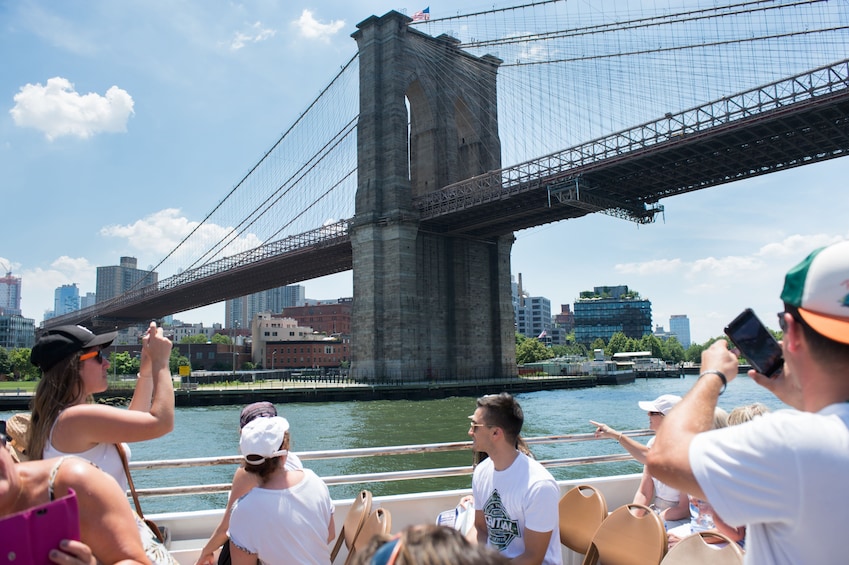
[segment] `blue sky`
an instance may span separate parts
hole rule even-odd
[[[255,2],[78,1],[0,1],[0,165],[4,236],[0,242],[0,266],[23,278],[23,314],[40,322],[44,311],[52,309],[54,288],[76,282],[82,293],[95,291],[96,266],[117,264],[121,255],[137,256],[141,268],[155,263],[171,250],[190,223],[199,221],[258,160],[355,52],[351,35],[360,20],[395,9],[410,14],[426,6],[376,1],[342,2],[259,1]],[[600,215],[517,232],[512,258],[514,275],[520,273],[530,295],[549,297],[554,312],[592,286],[626,284],[653,302],[654,323],[667,326],[671,314],[688,314],[695,342],[720,334],[725,323],[749,305],[773,328],[783,273],[817,246],[849,237],[849,159],[839,159],[667,199],[665,217],[646,227]],[[309,298],[351,296],[351,272],[303,283]],[[487,10],[493,3],[430,2],[431,15]],[[184,322],[223,322],[223,304],[179,315]]]

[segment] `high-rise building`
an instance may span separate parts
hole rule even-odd
[[[639,293],[629,290],[625,284],[611,287],[594,287],[594,292],[584,291],[574,305],[575,335],[576,342],[590,345],[595,339],[600,338],[606,342],[617,332],[621,332],[627,337],[641,339],[643,335],[652,333],[651,301],[640,299]]]
[[[524,290],[522,284],[522,277],[521,272],[518,276],[518,283],[511,281],[512,299],[516,331],[528,338],[547,338],[546,343],[551,343],[552,323],[550,299],[543,297],[531,297]]]
[[[691,346],[690,330],[690,324],[687,315],[670,315],[670,333],[674,334],[685,350]]]
[[[242,328],[247,329],[251,327],[251,322],[258,313],[262,312],[281,313],[284,308],[301,306],[305,305],[305,288],[301,285],[290,285],[271,289],[225,301],[225,328]]]
[[[59,316],[73,312],[80,308],[80,302],[79,289],[75,283],[68,285],[63,285],[55,289],[54,296],[54,305],[53,316]]]
[[[94,306],[96,303],[96,294],[92,292],[87,292],[84,296],[80,296],[80,309],[85,308],[90,306]]]
[[[13,276],[11,271],[7,271],[5,276],[0,277],[0,313],[4,313],[7,315],[21,315],[21,278]]]
[[[133,257],[121,257],[119,266],[97,267],[96,294],[96,302],[100,303],[121,295],[133,289],[138,289],[158,282],[158,274],[153,271],[141,270],[137,268],[137,259]]]
[[[18,314],[4,314],[0,313],[0,346],[8,350],[19,348],[32,348],[35,343],[35,323],[34,319],[24,317]]]

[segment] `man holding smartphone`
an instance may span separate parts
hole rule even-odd
[[[678,406],[669,413],[648,456],[648,471],[663,482],[710,502],[719,516],[733,527],[747,526],[746,563],[837,563],[846,560],[845,528],[849,520],[849,396],[849,240],[816,250],[787,273],[781,297],[785,307],[778,320],[784,333],[782,343],[784,369],[770,378],[750,370],[749,376],[795,410],[780,410],[737,426],[709,432],[718,397],[737,373],[738,359],[721,340],[702,353],[701,376]]]

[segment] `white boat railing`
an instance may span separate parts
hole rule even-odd
[[[403,455],[471,450],[472,441],[456,442],[319,451],[295,452],[302,461],[314,461],[336,459],[349,459],[366,457]],[[424,479],[471,475],[473,471],[473,465],[462,466],[328,476],[323,476],[322,480],[328,485],[339,485]],[[215,457],[130,462],[130,470],[148,470],[203,467],[222,465],[239,465],[243,458],[239,456]],[[172,496],[217,493],[227,493],[230,489],[231,483],[192,485],[136,489],[138,496]],[[629,453],[540,460],[541,464],[548,468],[555,468],[634,460]],[[597,440],[593,433],[583,433],[525,438],[527,445],[535,445],[555,443],[571,443]],[[652,430],[642,429],[623,432],[625,436],[636,437],[654,435]]]

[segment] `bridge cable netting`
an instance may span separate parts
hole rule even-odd
[[[849,0],[776,1],[758,0],[718,3],[711,1],[628,2],[547,0],[470,14],[453,14],[411,24],[412,28],[434,37],[445,34],[460,41],[459,47],[477,56],[492,55],[504,61],[498,69],[498,132],[500,139],[500,162],[506,168],[721,98],[846,58],[849,41]],[[197,271],[201,277],[206,264],[306,232],[345,229],[338,221],[353,218],[357,176],[357,118],[359,110],[359,60],[354,54],[319,95],[239,182],[216,204],[203,220],[187,227],[187,235],[155,268],[161,280],[184,271]],[[477,86],[468,75],[439,66],[441,46],[435,43],[422,44],[412,64],[462,91]],[[464,99],[470,113],[495,109],[474,107],[474,98]]]

